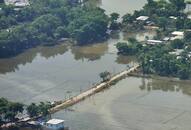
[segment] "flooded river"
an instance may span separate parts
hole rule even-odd
[[[185,83],[172,82],[168,80],[147,79],[143,78],[129,77],[119,82],[117,85],[112,86],[112,88],[96,95],[72,107],[68,110],[59,112],[53,116],[57,118],[62,118],[66,120],[66,124],[73,130],[174,130],[191,130],[191,123],[190,125],[191,118],[191,113],[190,109],[191,105],[191,94],[191,82]]]
[[[127,13],[132,13],[136,10],[138,10],[145,4],[147,0],[90,0],[90,4],[94,5],[92,6],[96,5],[104,9],[105,9],[107,14],[112,14],[110,13],[116,12],[120,14],[120,16],[122,16],[126,14]]]
[[[146,36],[152,37],[155,33],[152,31],[148,31],[146,32],[139,32],[126,34],[125,36],[121,33],[105,42],[81,47],[77,46],[73,46],[69,43],[65,43],[51,47],[39,47],[31,49],[17,56],[6,59],[0,59],[0,96],[5,97],[11,100],[27,103],[43,101],[50,101],[61,100],[75,95],[89,88],[94,84],[100,81],[99,73],[106,70],[115,73],[125,69],[128,64],[132,64],[136,61],[134,57],[118,56],[115,44],[119,41],[123,41],[133,36],[143,41]],[[93,96],[86,100],[77,104],[66,110],[61,111],[53,115],[54,117],[66,120],[66,125],[69,126],[70,130],[155,130],[191,130],[191,110],[191,82],[174,82],[169,79],[151,79],[132,77],[128,77],[112,87],[112,88]],[[92,0],[92,4],[100,6],[105,9],[107,14],[113,12],[117,12],[123,15],[126,13],[132,13],[134,10],[139,9],[145,4],[146,0]]]

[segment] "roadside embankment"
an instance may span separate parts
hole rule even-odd
[[[140,66],[139,64],[135,65],[133,67],[129,68],[128,69],[121,72],[111,77],[109,81],[102,82],[94,86],[86,91],[83,92],[78,95],[71,98],[63,101],[59,104],[54,107],[49,111],[52,113],[54,113],[61,110],[62,109],[66,108],[75,104],[85,99],[90,96],[99,92],[105,89],[105,88],[109,88],[110,86],[114,84],[118,81],[122,79],[130,73],[131,73],[137,70]]]

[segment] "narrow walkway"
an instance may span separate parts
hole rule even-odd
[[[50,110],[51,113],[54,113],[68,107],[73,105],[85,99],[90,96],[99,92],[106,88],[110,87],[113,84],[120,80],[126,76],[130,73],[135,71],[141,66],[138,64],[132,67],[117,74],[112,77],[109,81],[103,82],[99,84],[96,85],[90,89],[78,95],[66,100],[61,103],[62,104],[57,105]]]
[[[141,65],[138,64],[134,65],[134,66],[115,75],[108,81],[103,82],[96,85],[84,92],[83,92],[78,95],[66,100],[62,101],[61,102],[61,103],[50,109],[50,113],[52,114],[66,108],[75,104],[85,99],[90,96],[99,92],[105,89],[106,88],[108,88],[122,79],[132,72],[136,71],[140,66]],[[32,118],[28,118],[25,120],[19,120],[13,123],[9,123],[5,124],[2,126],[0,127],[3,128],[7,128],[13,126],[17,124],[19,125],[20,124],[26,123],[26,122],[35,120],[43,115],[38,115],[40,116]]]

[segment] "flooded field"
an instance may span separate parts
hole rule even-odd
[[[0,96],[5,97],[11,100],[27,103],[43,101],[50,101],[61,100],[75,95],[89,88],[94,84],[100,81],[99,73],[106,70],[115,73],[125,69],[127,65],[136,62],[135,57],[118,56],[115,44],[119,41],[127,40],[128,37],[136,37],[140,41],[144,40],[146,36],[152,37],[156,32],[151,31],[141,32],[123,34],[121,33],[105,42],[81,47],[77,46],[73,46],[69,43],[65,43],[51,47],[39,47],[32,49],[12,58],[4,59],[0,59]],[[169,80],[165,80],[149,79],[133,77],[128,77],[117,84],[110,89],[96,95],[66,110],[61,111],[53,115],[54,117],[66,120],[66,124],[71,130],[191,130],[191,110],[191,82],[173,82]],[[92,4],[100,6],[106,10],[106,13],[117,12],[121,14],[121,16],[127,13],[132,13],[134,10],[139,9],[145,4],[146,0],[92,0]]]
[[[43,101],[53,101],[62,100],[69,97],[73,96],[89,88],[94,84],[101,81],[99,77],[99,73],[107,70],[114,74],[125,69],[127,65],[126,64],[135,62],[135,58],[131,56],[132,57],[122,56],[118,56],[115,44],[119,41],[126,40],[122,33],[118,33],[116,38],[111,38],[107,41],[103,43],[99,43],[85,46],[81,47],[77,46],[72,46],[68,43],[63,43],[59,45],[51,47],[38,47],[27,51],[15,57],[11,58],[4,59],[0,59],[0,93],[1,97],[5,97],[11,100],[27,103]],[[152,36],[153,32],[147,31],[149,32],[140,32],[133,36],[137,37],[143,36],[146,34]],[[128,36],[133,35],[129,34]]]
[[[130,77],[121,81],[110,89],[96,95],[74,106],[67,110],[56,113],[54,117],[58,118],[62,118],[66,120],[66,124],[73,130],[117,130],[173,130],[190,130],[191,126],[190,122],[191,120],[191,113],[190,109],[191,105],[191,89],[190,82],[186,83],[182,82],[172,82],[168,80],[147,79],[141,78]]]

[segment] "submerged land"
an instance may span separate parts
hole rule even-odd
[[[191,91],[190,80],[191,73],[190,46],[190,33],[189,2],[172,0],[168,2],[162,1],[154,1],[150,0],[137,2],[127,1],[127,6],[120,10],[115,1],[91,1],[76,3],[63,0],[56,1],[52,0],[46,1],[39,1],[32,3],[29,7],[13,11],[14,6],[10,6],[6,11],[12,11],[7,14],[3,13],[6,17],[1,17],[1,21],[16,16],[13,23],[7,23],[1,26],[0,41],[1,45],[0,74],[0,97],[6,97],[1,99],[3,109],[1,116],[2,121],[14,121],[17,114],[23,111],[23,105],[29,110],[28,114],[35,116],[42,114],[45,116],[49,115],[48,110],[52,107],[51,102],[60,101],[70,98],[83,92],[89,89],[104,78],[104,74],[115,74],[132,66],[138,63],[142,66],[136,75],[141,74],[141,77],[129,77],[117,83],[110,89],[91,97],[83,102],[56,113],[52,115],[52,117],[66,120],[66,124],[72,129],[76,130],[93,129],[127,129],[131,130],[135,129],[166,130],[175,129],[186,130],[191,128],[190,123],[190,95]],[[27,15],[23,16],[23,21],[19,21],[22,14],[31,12],[34,16]],[[136,7],[137,11],[129,10],[132,5]],[[182,35],[177,37],[173,35],[173,31]],[[42,10],[34,10],[38,6],[43,6]],[[8,6],[2,5],[2,11]],[[37,36],[32,39],[26,37]],[[27,29],[32,29],[35,35],[29,30]],[[150,79],[148,75],[153,75]]]

